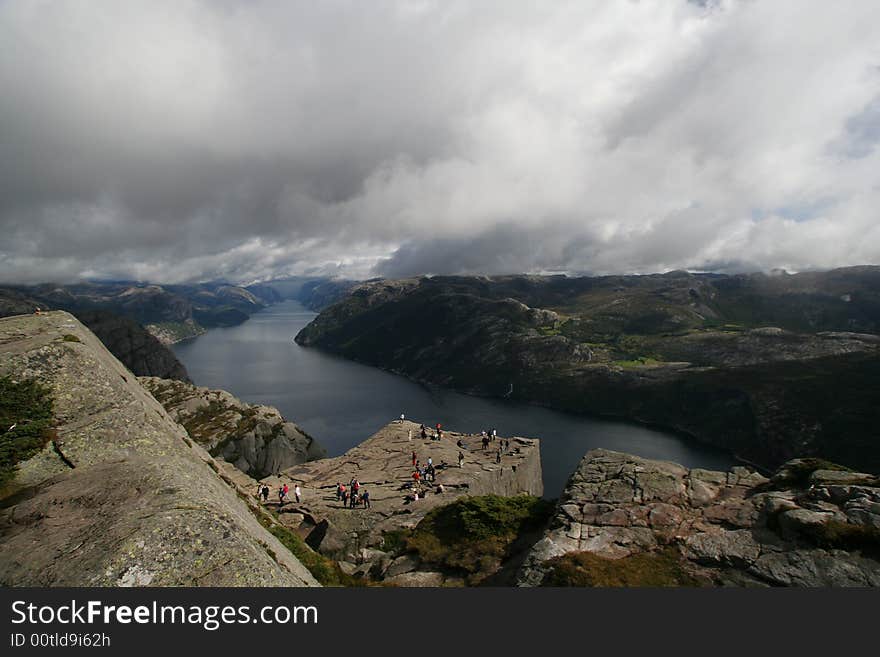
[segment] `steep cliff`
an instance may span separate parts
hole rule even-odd
[[[213,459],[201,449],[90,331],[65,311],[0,319],[0,375],[15,381],[36,380],[50,392],[55,424],[42,449],[18,462],[12,481],[3,489],[0,516],[0,583],[9,586],[124,586],[129,585],[296,586],[317,584],[311,575],[272,534],[268,533],[233,490],[217,476]]]
[[[584,457],[558,502],[557,512],[544,536],[534,546],[519,574],[519,585],[659,586],[664,585],[823,586],[880,586],[880,481],[873,475],[852,472],[818,460],[798,460],[787,463],[769,480],[740,466],[727,473],[685,468],[673,463],[650,460],[606,450],[593,450]]]
[[[82,311],[75,316],[93,332],[116,358],[137,376],[149,376],[190,382],[187,371],[170,349],[148,331],[132,320],[106,311]]]
[[[208,389],[181,382],[152,377],[141,377],[140,382],[164,407],[172,417],[186,429],[190,437],[216,457],[232,463],[243,472],[257,478],[279,473],[288,467],[327,456],[325,449],[295,424],[284,419],[275,407],[246,404],[225,391]]]

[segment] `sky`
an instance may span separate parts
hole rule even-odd
[[[805,270],[880,263],[880,2],[869,0],[432,1],[154,0],[0,0],[0,283],[63,282],[85,278],[135,279],[169,283],[223,278],[240,283],[304,274],[360,278],[452,273],[644,273],[683,269],[713,271]]]

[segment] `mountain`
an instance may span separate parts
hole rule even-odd
[[[368,282],[354,288],[349,296],[325,310],[295,338],[303,346],[313,346],[420,380],[483,395],[503,397],[568,410],[629,419],[664,427],[725,449],[770,469],[794,457],[815,455],[871,472],[880,472],[880,404],[876,404],[880,374],[880,267],[854,267],[822,273],[727,275],[675,272],[646,276],[570,277],[560,276],[442,277]]]

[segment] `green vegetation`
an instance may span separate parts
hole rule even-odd
[[[30,380],[15,382],[9,377],[1,377],[0,382],[0,487],[5,486],[13,479],[18,463],[26,460],[41,450],[52,439],[52,401],[49,391],[36,381]],[[15,429],[8,429],[15,424]]]
[[[810,484],[810,477],[816,470],[825,470],[847,472],[852,471],[848,468],[820,458],[804,458],[789,463],[775,475],[769,487],[778,490],[781,483],[782,488],[807,488]]]
[[[256,517],[265,528],[271,533],[305,566],[322,586],[338,587],[343,586],[364,586],[366,582],[348,575],[342,571],[336,562],[311,549],[299,536],[273,519],[263,514],[255,513]]]
[[[673,547],[656,552],[640,553],[619,559],[612,559],[585,552],[571,553],[549,560],[550,569],[544,581],[544,586],[573,587],[644,587],[699,586],[700,582],[684,570],[682,560]]]
[[[808,533],[808,537],[820,547],[827,549],[841,549],[851,551],[857,550],[862,551],[876,558],[880,553],[880,529],[869,525],[858,525],[835,520],[831,520],[805,529]]]
[[[561,334],[561,328],[554,326],[541,326],[536,329],[541,336],[548,337],[556,336]]]
[[[70,342],[81,343],[81,341],[76,335],[70,334],[65,334],[62,338],[64,342]]]
[[[465,497],[433,510],[412,530],[386,533],[384,548],[416,553],[420,559],[448,571],[461,573],[471,585],[477,584],[498,569],[503,561],[511,556],[516,539],[525,533],[537,531],[543,527],[553,511],[552,503],[537,497],[523,495],[514,497],[488,496]]]
[[[145,325],[146,330],[155,336],[161,336],[172,343],[177,342],[197,336],[205,332],[205,329],[196,322],[159,322]]]
[[[634,369],[642,367],[647,367],[659,365],[662,361],[660,359],[649,357],[640,357],[633,360],[616,360],[612,363],[625,369]]]

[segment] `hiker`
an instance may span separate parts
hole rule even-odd
[[[370,502],[369,491],[365,490],[361,493],[361,497],[363,504],[364,508],[370,508]]]
[[[412,442],[412,429],[409,429],[408,432],[408,441]]]
[[[400,415],[400,423],[404,423],[405,419],[405,415],[406,414],[402,413]]]
[[[342,486],[340,482],[336,482],[336,498],[338,502],[341,499],[342,495]]]
[[[412,463],[413,467],[415,467],[417,463],[417,455],[415,451],[413,451],[412,454]]]
[[[497,438],[497,430],[493,428],[492,431],[492,439],[494,442]]]
[[[279,501],[279,507],[283,506],[285,499],[284,501],[285,494],[284,489],[283,487],[279,487],[278,493]]]
[[[352,488],[354,495],[358,494],[360,489],[360,485],[359,481],[355,478],[354,480],[353,478]]]
[[[487,437],[488,436],[483,436],[482,441],[482,448],[484,451],[488,448],[487,447],[489,441]]]
[[[422,425],[420,433],[422,440],[427,439],[428,436],[426,426]]]
[[[283,492],[284,502],[288,501],[289,495],[289,488],[287,483],[286,482],[283,486]]]
[[[433,466],[433,462],[432,457],[429,456],[427,463],[428,466],[431,467]]]
[[[348,494],[346,488],[344,484],[341,484],[340,487],[341,495],[341,499],[343,507],[345,507],[347,502],[348,496]]]
[[[301,501],[301,489],[299,484],[297,484],[294,489],[294,493],[296,501],[299,504]]]
[[[270,489],[268,485],[267,484],[263,484],[261,491],[261,492],[263,499],[264,504],[268,503],[268,499],[270,494]]]
[[[464,457],[463,452],[460,451],[458,455],[458,464],[459,468],[463,468]]]
[[[356,491],[352,491],[350,499],[350,508],[354,509],[357,504],[358,499],[358,495]]]
[[[496,456],[496,463],[500,464],[501,462],[501,450],[499,449]]]
[[[413,479],[415,484],[418,485],[420,481],[421,476],[419,470],[417,469],[412,473],[412,477]]]

